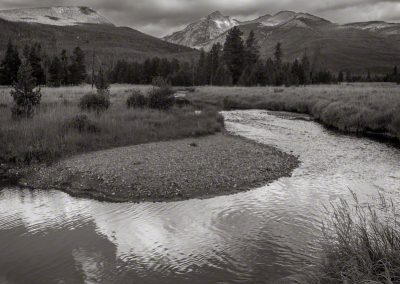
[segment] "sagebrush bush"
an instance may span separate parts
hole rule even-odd
[[[110,107],[110,101],[109,96],[102,94],[100,94],[88,93],[81,98],[79,103],[79,107],[84,111],[95,111],[98,113],[102,112],[106,110]]]
[[[128,108],[142,108],[146,107],[148,102],[147,101],[146,97],[144,96],[140,90],[133,90],[131,94],[128,98],[126,103]]]
[[[148,103],[149,107],[154,109],[165,110],[169,109],[174,105],[175,101],[175,97],[173,96],[173,92],[170,88],[166,87],[156,87],[149,91],[148,98]]]
[[[77,130],[77,131],[82,133],[83,132],[96,133],[100,132],[100,129],[97,124],[90,120],[88,116],[84,114],[79,114],[65,122],[64,127],[67,130]]]

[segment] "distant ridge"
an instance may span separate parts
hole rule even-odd
[[[378,73],[388,72],[395,64],[400,65],[400,24],[380,21],[340,25],[309,13],[289,11],[282,11],[273,15],[267,14],[256,19],[242,22],[236,21],[234,26],[239,26],[243,34],[243,40],[247,37],[250,31],[254,31],[261,55],[265,58],[273,56],[273,52],[277,43],[281,41],[284,54],[284,60],[291,61],[300,58],[306,51],[315,67],[336,71],[350,70],[356,72],[365,73],[369,70]],[[227,26],[223,29],[216,29],[214,21],[207,21],[209,16],[190,24],[184,29],[164,38],[167,41],[200,49],[210,50],[213,44],[217,43],[224,44],[227,34],[232,27]],[[221,16],[229,20],[229,16]]]
[[[8,21],[17,22],[35,23],[40,24],[63,26],[67,26],[83,24],[96,24],[113,25],[110,21],[89,7],[81,6],[72,6],[68,7],[60,6],[56,6],[52,7],[30,8],[24,9],[0,10],[0,18]]]
[[[94,10],[87,7],[58,7],[51,7],[5,10],[0,10],[0,58],[6,50],[7,41],[11,40],[21,50],[25,44],[36,42],[40,43],[44,51],[49,55],[59,54],[63,48],[70,51],[78,45],[89,54],[96,53],[98,60],[113,63],[121,59],[142,61],[148,58],[156,57],[190,59],[199,53],[191,48],[170,43],[128,27],[118,27]]]

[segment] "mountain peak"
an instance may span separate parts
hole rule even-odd
[[[0,18],[13,22],[23,22],[51,25],[62,26],[67,26],[83,24],[99,24],[114,25],[109,20],[99,14],[94,10],[85,6],[51,6],[53,7],[30,8],[24,9],[2,10],[0,12]]]
[[[211,13],[206,17],[210,18],[217,18],[224,17],[224,15],[218,10],[216,11],[215,11]]]

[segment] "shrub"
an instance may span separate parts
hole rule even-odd
[[[95,111],[98,113],[102,112],[108,109],[110,105],[110,101],[109,96],[102,94],[97,94],[89,93],[85,95],[80,99],[79,106],[82,110],[87,111]]]
[[[143,108],[147,106],[147,101],[145,97],[140,90],[133,90],[131,94],[128,98],[126,103],[128,108]]]
[[[86,132],[95,133],[100,132],[100,128],[93,122],[89,119],[87,115],[83,114],[80,114],[68,120],[67,121],[64,125],[65,129],[69,130],[71,129],[76,130],[82,133],[82,132]]]
[[[32,75],[33,70],[29,63],[25,60],[20,67],[18,72],[16,85],[15,83],[14,88],[11,92],[14,102],[12,109],[12,116],[15,118],[23,117],[27,118],[31,118],[33,115],[37,106],[40,104],[41,98],[41,92],[39,87],[35,91],[36,83],[36,79]]]
[[[148,98],[150,108],[162,110],[166,110],[170,108],[174,105],[175,99],[173,95],[173,91],[170,88],[166,87],[156,87],[151,90],[150,90]]]

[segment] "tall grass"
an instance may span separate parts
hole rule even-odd
[[[393,84],[344,84],[342,85],[316,86],[301,87],[275,88],[268,87],[240,88],[209,87],[199,88],[197,92],[191,95],[191,99],[198,105],[215,105],[222,109],[262,109],[274,111],[285,111],[309,114],[327,126],[333,127],[345,132],[362,133],[369,132],[390,134],[400,139],[400,86]]]
[[[358,201],[357,196],[353,194],[355,205],[350,205],[345,200],[341,200],[340,204],[332,206],[333,209],[324,231],[324,237],[323,246],[325,254],[325,261],[323,267],[323,274],[320,283],[350,283],[354,284],[363,283],[382,283],[389,284],[400,283],[400,227],[399,216],[394,203],[381,195],[380,202],[377,206],[367,205],[363,205]]]
[[[99,150],[114,147],[138,144],[157,141],[212,134],[219,131],[223,128],[223,119],[216,111],[206,111],[197,115],[192,108],[174,108],[169,111],[162,111],[147,109],[127,109],[126,101],[133,86],[112,86],[111,107],[106,111],[100,114],[89,112],[82,112],[78,106],[80,98],[91,88],[85,85],[84,87],[58,88],[60,89],[44,88],[43,93],[42,104],[33,119],[12,120],[10,109],[12,102],[9,98],[9,89],[0,89],[0,162],[15,163],[50,162],[55,159],[83,152]],[[88,119],[88,123],[97,131],[85,131],[86,128],[73,128],[68,124],[76,118],[80,118],[84,114]]]

